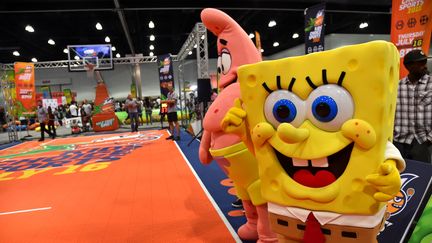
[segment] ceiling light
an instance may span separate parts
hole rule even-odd
[[[20,53],[18,51],[14,51],[13,54],[15,56],[20,56]]]
[[[279,43],[278,42],[274,42],[273,45],[273,47],[275,47],[279,46]]]
[[[276,21],[272,20],[268,23],[268,27],[272,27],[276,26]]]
[[[105,42],[109,43],[110,41],[110,39],[107,35],[105,38]]]
[[[38,62],[38,60],[34,57],[30,60],[33,62]]]
[[[116,55],[117,58],[120,58],[121,56],[118,52]]]
[[[95,27],[96,27],[97,30],[102,30],[103,29],[102,25],[98,22]]]
[[[79,60],[81,58],[79,56],[75,55],[74,58],[75,60]]]
[[[292,36],[293,39],[295,39],[299,37],[299,34],[298,33],[294,33]]]
[[[359,27],[361,29],[368,27],[368,23],[366,22],[364,22],[360,24]]]
[[[264,49],[261,49],[262,54],[264,51]]]
[[[48,42],[48,44],[53,45],[55,45],[55,41],[53,39],[49,39]]]
[[[155,27],[155,23],[154,25],[153,21],[150,21],[148,25],[149,28],[152,29]]]
[[[34,32],[34,28],[30,25],[27,25],[25,28],[26,31],[30,32]]]
[[[194,52],[190,51],[189,50],[188,55],[192,55],[192,53]]]
[[[150,51],[149,56],[154,56],[154,54],[155,53],[151,52]]]
[[[249,39],[250,37],[251,39],[255,37],[256,36],[252,33],[250,33],[249,35]]]
[[[67,54],[68,53],[69,53],[68,49],[66,48],[62,51]]]
[[[203,41],[205,39],[205,35],[202,35],[201,38]]]
[[[149,48],[150,50],[154,50],[154,46],[152,45],[150,45]]]
[[[111,49],[112,51],[116,51],[116,47],[114,46],[112,46]]]
[[[192,47],[197,48],[197,44],[196,44]]]
[[[150,35],[149,39],[151,40],[149,41],[154,41],[155,40],[155,36],[154,35]]]

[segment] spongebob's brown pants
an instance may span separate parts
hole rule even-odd
[[[373,243],[378,243],[376,238],[382,225],[381,223],[373,228],[366,228],[346,226],[327,224],[321,227],[321,229],[326,239],[326,243],[358,243],[362,242]],[[278,234],[278,239],[280,243],[297,243],[302,241],[305,229],[305,224],[300,220],[280,215],[269,213],[269,219],[272,231]]]

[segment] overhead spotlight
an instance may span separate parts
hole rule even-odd
[[[149,28],[152,29],[155,27],[155,23],[154,25],[153,21],[150,21],[148,25]]]
[[[98,22],[95,27],[96,27],[97,30],[102,30],[103,29],[102,25]]]
[[[295,39],[299,37],[299,34],[298,33],[294,33],[292,36],[293,39]]]
[[[252,33],[250,33],[249,35],[249,39],[250,37],[251,39],[255,37],[256,36]]]
[[[118,52],[116,55],[117,58],[120,58],[121,56]]]
[[[155,53],[151,52],[150,51],[149,56],[154,56],[154,54]]]
[[[38,60],[34,57],[30,60],[33,62],[38,62]]]
[[[75,55],[74,58],[75,60],[79,60],[81,58],[79,56]]]
[[[201,38],[203,41],[205,39],[205,35],[202,35]]]
[[[111,49],[112,51],[116,51],[116,47],[114,46],[112,46]]]
[[[106,36],[105,38],[105,42],[109,43],[110,41],[110,40],[109,36]]]
[[[362,22],[359,26],[360,30],[361,29],[368,27],[368,23],[366,22]]]
[[[194,52],[190,51],[189,50],[188,55],[192,55],[192,53]]]
[[[264,49],[261,49],[261,53],[265,52],[264,51]]]
[[[273,27],[277,25],[276,22],[277,21],[272,20],[270,22],[269,20],[268,27]]]
[[[275,47],[279,46],[279,43],[278,42],[274,42],[273,45],[273,47]]]
[[[154,35],[150,35],[149,39],[151,40],[149,41],[154,41],[155,40],[155,36]]]
[[[64,48],[63,52],[66,54],[70,53],[69,52],[67,48]]]
[[[55,45],[55,41],[53,39],[49,39],[48,42],[48,44],[53,45]]]
[[[27,25],[25,28],[26,31],[30,32],[34,32],[34,28],[30,25]]]
[[[20,53],[18,51],[14,51],[13,54],[15,56],[20,56]]]
[[[196,44],[192,47],[197,48],[197,44]]]
[[[150,45],[149,48],[150,50],[154,50],[154,46],[152,45]]]

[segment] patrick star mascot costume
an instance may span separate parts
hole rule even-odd
[[[277,242],[277,237],[270,229],[268,218],[267,204],[261,196],[260,182],[258,172],[258,166],[255,158],[239,136],[231,133],[225,133],[220,125],[225,115],[234,104],[235,99],[240,98],[240,86],[237,82],[237,68],[242,65],[260,62],[262,57],[244,30],[228,15],[216,9],[208,8],[201,11],[201,19],[207,29],[217,36],[218,65],[217,70],[220,78],[218,86],[222,90],[218,96],[209,108],[204,118],[203,125],[204,130],[199,151],[199,157],[202,163],[207,164],[215,160],[233,182],[238,196],[243,202],[247,222],[238,229],[238,236],[245,240],[258,240],[258,242]]]

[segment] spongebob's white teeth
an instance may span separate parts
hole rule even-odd
[[[327,167],[329,166],[327,157],[322,158],[316,159],[311,160],[312,166],[315,167]]]
[[[293,166],[306,167],[308,166],[308,160],[293,158],[292,157],[293,165]]]

